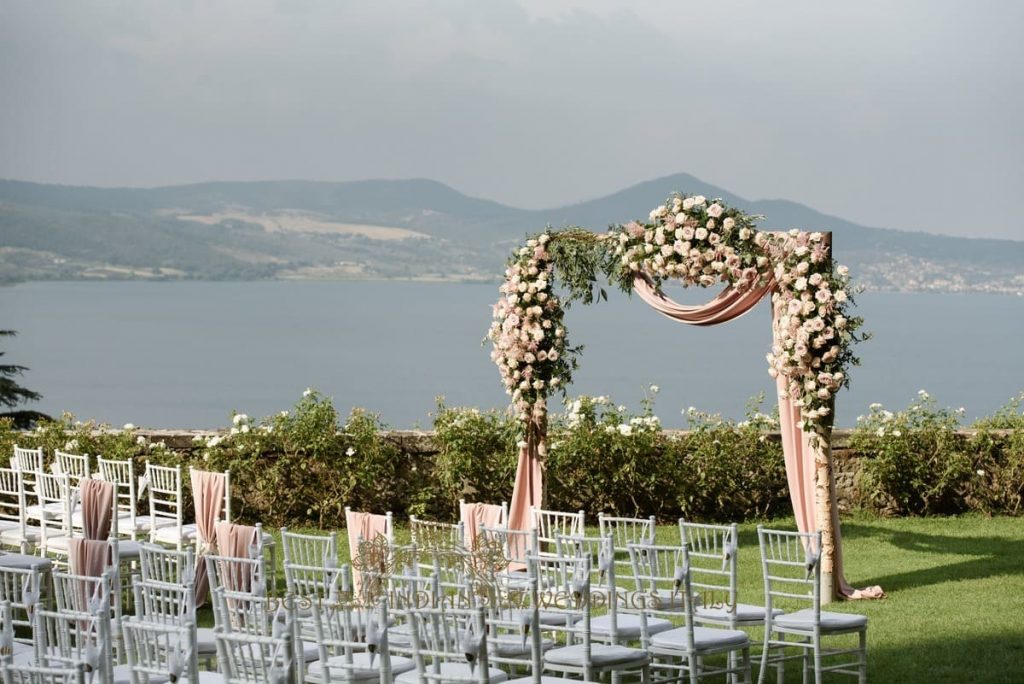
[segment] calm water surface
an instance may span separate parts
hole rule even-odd
[[[260,417],[292,406],[309,385],[332,397],[342,413],[354,406],[368,407],[393,427],[429,427],[437,394],[450,404],[500,408],[507,403],[487,347],[480,344],[488,326],[497,285],[338,282],[180,283],[25,283],[0,289],[2,327],[19,330],[18,338],[4,341],[4,361],[30,366],[22,384],[45,394],[33,407],[55,415],[65,410],[118,425],[129,422],[151,427],[214,427],[226,425],[233,409]],[[927,389],[943,406],[966,406],[969,417],[990,413],[1024,388],[1024,298],[1007,296],[864,293],[857,307],[876,337],[858,348],[864,366],[852,369],[853,387],[838,397],[838,423],[848,426],[875,400],[891,408],[904,407],[920,388]],[[767,302],[737,321],[709,329],[689,327],[661,317],[637,299],[612,294],[611,301],[588,307],[577,305],[566,316],[572,343],[586,346],[572,392],[610,395],[614,401],[636,407],[649,383],[660,385],[656,409],[666,426],[685,426],[680,410],[691,405],[733,417],[742,417],[746,400],[759,392],[774,396],[764,357],[772,339]],[[711,296],[699,291],[692,301]]]

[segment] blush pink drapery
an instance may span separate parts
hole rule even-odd
[[[111,561],[111,548],[108,538],[112,522],[112,511],[114,496],[114,484],[100,480],[88,479],[82,481],[80,488],[84,538],[68,540],[69,568],[73,574],[100,578]]]
[[[466,548],[473,549],[480,527],[496,528],[505,524],[505,510],[503,506],[499,505],[479,503],[463,503],[460,508],[460,517],[463,524]]]
[[[216,538],[219,555],[232,558],[246,559],[250,558],[250,550],[259,543],[257,527],[237,524],[221,521],[216,524]],[[230,591],[250,591],[252,579],[249,566],[241,563],[231,564],[225,573],[222,569],[224,587]]]
[[[778,394],[782,442],[792,503],[798,527],[803,532],[816,530],[815,501],[816,460],[818,449],[799,426],[799,408],[787,391],[784,379],[778,378]],[[709,326],[730,321],[747,313],[776,286],[774,278],[762,284],[748,287],[728,287],[708,303],[697,306],[684,306],[673,301],[660,292],[648,277],[639,273],[633,282],[633,289],[643,301],[660,313],[674,320],[692,325]],[[509,528],[528,530],[532,523],[529,517],[529,505],[540,506],[543,489],[543,473],[544,429],[538,431],[532,423],[528,426],[525,444],[521,447],[509,523]],[[883,595],[880,587],[856,590],[845,581],[842,564],[842,548],[837,506],[833,505],[833,528],[835,532],[835,551],[833,571],[840,594],[848,599],[876,598]]]
[[[518,530],[532,529],[533,523],[530,512],[531,507],[543,508],[543,461],[546,454],[546,422],[540,419],[533,418],[527,424],[526,437],[520,448],[517,469],[509,515],[508,528]],[[509,551],[512,558],[523,558],[527,552],[519,537],[511,540]],[[526,566],[520,563],[512,563],[510,569],[520,569]]]
[[[224,473],[203,471],[190,468],[190,476],[193,494],[197,532],[201,543],[200,555],[217,554],[216,524],[224,511],[227,479]],[[195,577],[195,590],[196,606],[204,605],[209,589],[209,582],[206,571],[205,561],[197,558]]]
[[[817,527],[816,511],[816,461],[820,454],[819,448],[800,427],[800,410],[788,391],[785,378],[778,376],[777,383],[782,444],[791,499],[798,528],[802,532],[815,531]],[[634,291],[647,303],[660,313],[676,321],[703,326],[726,322],[744,315],[776,286],[773,278],[763,285],[747,288],[729,287],[707,304],[700,306],[682,306],[663,295],[646,276],[641,275],[634,278]],[[832,526],[835,536],[833,570],[839,593],[848,599],[875,598],[883,595],[880,586],[857,590],[848,584],[843,574],[841,533],[838,518],[838,508],[833,501],[832,512]],[[834,485],[829,489],[834,493]]]
[[[358,554],[360,541],[372,541],[379,535],[387,536],[389,532],[388,525],[389,516],[356,511],[346,510],[346,523],[350,552],[350,558],[354,559]],[[356,595],[360,595],[361,585],[361,573],[352,567],[353,584]]]

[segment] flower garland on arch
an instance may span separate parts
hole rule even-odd
[[[833,264],[825,237],[821,232],[769,232],[756,229],[756,217],[704,196],[675,195],[651,212],[647,223],[631,222],[598,235],[576,228],[556,231],[549,228],[531,238],[510,257],[488,335],[493,345],[491,359],[496,363],[513,406],[522,422],[546,418],[546,398],[554,391],[564,391],[576,367],[577,349],[570,347],[563,322],[565,307],[578,298],[590,303],[598,268],[624,291],[630,292],[635,275],[644,274],[659,287],[667,279],[677,279],[687,286],[711,287],[721,283],[746,289],[773,281],[773,345],[767,357],[771,377],[782,376],[801,411],[801,429],[820,438],[832,427],[832,399],[840,388],[849,384],[848,367],[858,363],[851,346],[867,337],[857,334],[863,319],[848,313],[853,304],[848,269]],[[569,291],[564,304],[554,291],[557,274]]]

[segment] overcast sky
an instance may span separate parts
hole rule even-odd
[[[433,177],[469,194],[536,209],[596,197],[651,178],[684,171],[748,198],[787,198],[867,225],[963,235],[1024,239],[1020,204],[1024,169],[1024,3],[1005,1],[818,2],[463,0],[418,2],[322,0],[0,1],[0,177],[69,184],[147,186],[215,180]]]

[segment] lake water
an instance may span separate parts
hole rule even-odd
[[[129,422],[148,427],[192,428],[225,426],[234,410],[261,417],[291,407],[310,385],[332,397],[341,413],[356,405],[375,411],[392,427],[429,427],[436,395],[444,395],[448,404],[503,408],[507,403],[487,346],[482,347],[498,285],[431,284],[398,282],[166,282],[44,283],[23,284],[0,289],[0,325],[20,331],[17,338],[3,340],[4,361],[31,367],[20,382],[45,396],[31,407],[55,415],[64,410],[119,425]],[[1024,298],[1009,296],[864,293],[857,308],[875,337],[858,348],[864,366],[852,369],[852,388],[838,395],[838,424],[848,426],[876,400],[893,409],[904,407],[920,389],[927,389],[943,406],[966,407],[969,418],[990,413],[1024,388]],[[667,426],[685,427],[680,411],[689,405],[739,418],[749,397],[763,391],[771,399],[774,387],[763,359],[772,339],[767,302],[739,320],[713,328],[693,328],[662,318],[638,299],[610,293],[611,301],[588,307],[577,305],[566,316],[572,343],[586,345],[572,392],[610,395],[614,401],[636,407],[649,383],[660,387],[655,410]],[[696,292],[691,302],[712,293]]]

